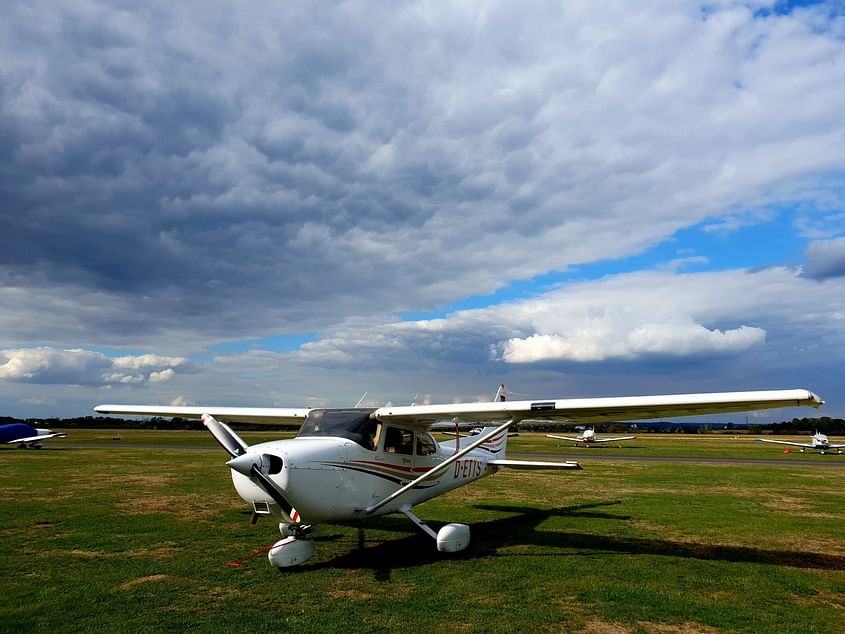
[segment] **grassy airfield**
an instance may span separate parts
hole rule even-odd
[[[511,452],[578,455],[585,471],[572,473],[503,472],[416,508],[417,514],[431,523],[470,523],[473,543],[459,556],[444,556],[402,516],[370,520],[361,543],[355,526],[323,525],[315,533],[314,558],[301,568],[278,573],[262,554],[234,569],[227,565],[278,539],[276,526],[264,520],[252,527],[247,507],[233,491],[223,453],[205,432],[75,431],[41,451],[0,450],[0,631],[109,631],[390,632],[401,631],[464,632],[842,632],[845,621],[845,468],[809,466],[805,463],[845,463],[845,455],[785,454],[778,446],[757,444],[745,436],[645,436],[616,447],[578,448],[530,434],[510,439]],[[708,456],[779,460],[783,465],[613,461],[613,456]],[[271,433],[243,433],[249,444],[278,436]]]

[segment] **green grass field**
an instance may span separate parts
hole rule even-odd
[[[503,472],[416,508],[417,514],[433,524],[460,522],[471,524],[473,542],[466,552],[445,557],[402,516],[370,520],[360,543],[356,526],[323,525],[315,532],[315,557],[302,568],[279,572],[261,555],[234,569],[226,565],[278,539],[277,527],[266,520],[250,526],[248,509],[232,489],[224,454],[204,432],[75,431],[41,451],[0,450],[0,556],[4,571],[0,586],[0,630],[5,631],[396,632],[842,632],[845,627],[845,469],[800,465],[804,462],[845,460],[845,456],[784,455],[781,449],[723,437],[644,437],[621,448],[559,449],[584,456],[584,472]],[[784,460],[784,466],[589,460],[593,451],[606,455],[712,455]],[[554,452],[554,443],[531,434],[511,439],[512,452]],[[271,433],[244,433],[250,443],[275,436]]]

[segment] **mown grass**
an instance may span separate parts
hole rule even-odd
[[[469,550],[456,556],[439,555],[432,541],[401,517],[377,518],[366,525],[363,543],[355,526],[325,525],[316,530],[314,559],[299,569],[278,573],[262,555],[234,569],[226,565],[278,539],[276,527],[267,521],[252,527],[246,507],[232,490],[223,452],[191,449],[193,432],[154,432],[166,449],[126,447],[126,432],[106,449],[76,448],[86,440],[75,433],[56,449],[0,451],[0,556],[5,575],[0,580],[0,631],[203,631],[392,632],[396,631],[561,632],[840,632],[845,612],[845,469],[819,467],[593,461],[579,473],[503,472],[416,508],[434,526],[451,521],[471,524],[473,540]]]

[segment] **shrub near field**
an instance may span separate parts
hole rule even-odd
[[[248,509],[233,491],[223,452],[212,447],[195,449],[189,437],[157,432],[162,447],[121,447],[130,440],[67,438],[54,450],[0,450],[0,555],[5,573],[0,584],[0,628],[6,631],[288,631],[307,632],[482,631],[703,632],[839,632],[845,610],[844,470],[833,467],[624,462],[585,460],[583,473],[504,472],[416,508],[433,526],[451,521],[470,523],[473,541],[467,552],[446,558],[403,517],[378,518],[367,523],[362,544],[354,526],[324,525],[315,532],[315,557],[307,566],[279,573],[261,556],[233,569],[226,565],[277,539],[278,531],[269,521],[250,526]],[[84,442],[103,442],[104,448],[77,448]]]

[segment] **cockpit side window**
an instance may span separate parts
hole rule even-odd
[[[368,433],[368,441],[366,445],[366,449],[375,450],[378,446],[383,429],[382,423],[376,421],[375,425],[370,426]]]
[[[366,408],[353,408],[349,409],[315,409],[310,411],[299,432],[297,437],[307,437],[322,436],[346,438],[355,442],[368,450],[375,450],[381,430],[381,423],[369,415],[375,410]]]
[[[427,456],[436,453],[436,443],[431,435],[425,432],[421,432],[417,434],[417,456]]]
[[[414,446],[414,433],[413,431],[392,427],[388,427],[386,431],[384,449],[385,453],[393,453],[407,455],[412,455]]]

